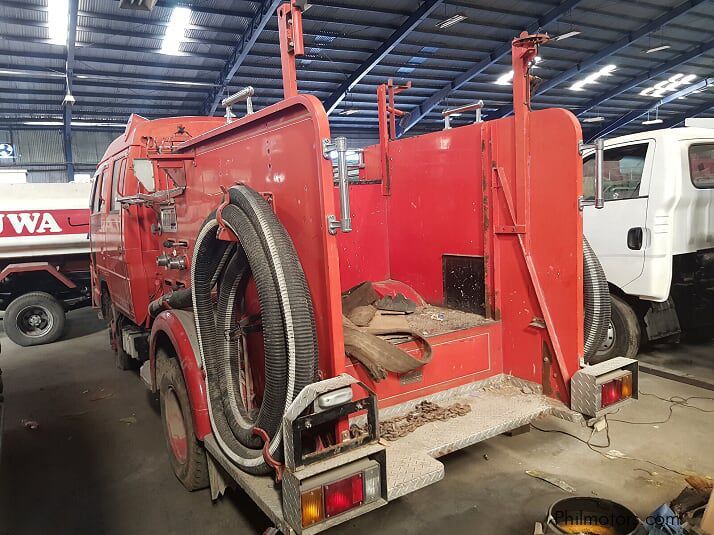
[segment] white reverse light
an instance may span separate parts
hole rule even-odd
[[[585,78],[576,82],[572,85],[571,85],[570,89],[574,91],[583,91],[586,85],[597,83],[598,79],[602,77],[611,75],[613,71],[617,68],[615,65],[606,65],[599,70],[589,75]]]
[[[510,85],[512,82],[514,74],[514,70],[509,70],[511,71],[505,73],[498,77],[494,83],[498,85]],[[533,67],[536,67],[542,61],[542,57],[536,56],[534,59]]]
[[[180,55],[179,47],[185,37],[185,33],[191,17],[191,9],[184,7],[175,7],[172,12],[163,40],[161,51],[162,54],[173,55]]]
[[[698,77],[695,75],[685,75],[681,73],[678,73],[673,75],[669,78],[641,91],[639,95],[648,96],[655,98],[660,98],[669,92],[674,92],[680,89],[680,86],[690,84]]]
[[[47,7],[48,25],[50,43],[63,46],[67,44],[68,37],[69,9],[68,0],[50,0]]]

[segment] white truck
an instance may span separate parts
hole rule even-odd
[[[714,129],[689,127],[644,132],[606,140],[603,169],[604,209],[584,206],[584,227],[586,236],[602,264],[608,280],[612,301],[611,321],[608,335],[595,360],[600,361],[616,356],[634,357],[638,353],[641,342],[649,340],[677,339],[682,331],[706,335],[714,326]],[[594,194],[595,155],[584,153],[584,198],[592,198]]]
[[[30,346],[53,342],[62,335],[66,311],[90,304],[89,237],[89,183],[24,183],[0,184],[0,311],[4,311],[3,326],[8,337],[19,346]]]

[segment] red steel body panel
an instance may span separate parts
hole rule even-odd
[[[222,197],[220,187],[242,182],[259,192],[273,194],[275,212],[293,240],[313,298],[318,338],[320,370],[325,378],[344,371],[344,359],[338,253],[336,239],[327,233],[327,215],[335,213],[332,187],[332,164],[322,155],[321,140],[330,137],[329,124],[322,104],[313,96],[299,95],[207,133],[188,142],[180,150],[195,150],[195,165],[188,168],[187,182],[199,186],[187,189],[184,202],[176,207],[182,234],[192,240],[197,236],[200,225],[211,210],[220,204]]]
[[[381,382],[375,383],[364,367],[357,363],[349,362],[346,371],[377,391],[380,407],[385,407],[405,402],[409,400],[491,377],[503,372],[502,354],[501,349],[502,340],[501,323],[493,322],[482,326],[429,337],[433,350],[432,362],[439,364],[434,366],[426,365],[421,370],[421,378],[413,382],[405,381],[392,373]],[[419,350],[414,342],[399,346],[418,358]]]

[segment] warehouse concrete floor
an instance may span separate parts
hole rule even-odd
[[[186,493],[173,476],[166,457],[156,400],[147,392],[137,374],[115,370],[105,331],[90,309],[71,312],[66,339],[49,346],[20,349],[2,335],[1,365],[6,387],[6,411],[0,470],[0,535],[49,534],[191,534],[260,533],[269,523],[242,492],[232,492],[214,505],[207,491]],[[341,533],[488,533],[494,535],[531,534],[551,502],[568,495],[558,488],[525,474],[526,469],[551,473],[576,488],[578,494],[606,497],[621,501],[643,516],[678,494],[685,484],[679,472],[714,475],[712,448],[714,413],[676,406],[666,424],[669,404],[647,394],[636,404],[626,407],[611,417],[611,447],[605,448],[639,460],[606,458],[567,435],[535,431],[511,438],[499,437],[445,457],[446,479],[335,530]],[[673,396],[714,396],[713,392],[643,374],[640,390],[667,398]],[[536,424],[543,429],[561,429],[587,439],[588,431],[548,417]],[[714,400],[701,399],[690,402],[707,411],[714,411]],[[22,420],[36,420],[38,429],[24,427]],[[602,444],[606,437],[597,435],[593,443]],[[649,422],[637,425],[613,420]]]

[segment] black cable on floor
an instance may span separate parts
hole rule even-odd
[[[606,414],[604,418],[607,425],[605,429],[607,439],[607,443],[603,445],[591,444],[596,432],[595,428],[593,428],[589,439],[585,440],[575,435],[559,429],[543,429],[531,423],[531,427],[539,431],[549,433],[560,433],[575,439],[584,444],[592,451],[600,455],[609,460],[618,459],[624,459],[647,463],[669,472],[675,473],[684,477],[691,475],[668,467],[649,460],[640,458],[623,455],[609,455],[595,448],[609,448],[611,445],[611,439],[609,431],[609,422]]]
[[[611,419],[608,421],[637,425],[652,425],[668,423],[673,415],[673,410],[676,406],[693,409],[705,413],[714,413],[714,409],[706,409],[689,404],[689,401],[694,399],[703,400],[714,401],[714,397],[694,396],[685,397],[679,396],[673,396],[669,398],[665,398],[655,394],[639,391],[640,395],[649,396],[654,397],[670,404],[668,408],[669,413],[665,420],[657,421],[641,422],[617,419]]]

